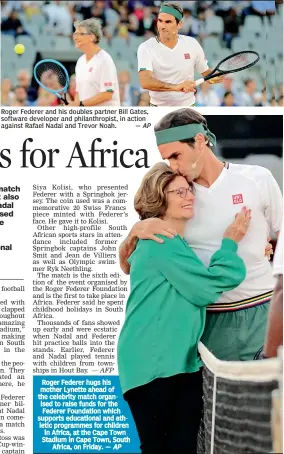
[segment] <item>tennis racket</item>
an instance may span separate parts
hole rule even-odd
[[[225,58],[219,62],[217,66],[213,69],[211,73],[206,76],[195,81],[195,86],[197,87],[205,81],[207,81],[215,77],[225,75],[231,73],[233,73],[244,70],[249,68],[255,64],[259,61],[260,57],[258,53],[254,51],[244,51],[235,53]]]
[[[65,67],[59,62],[55,60],[49,59],[39,61],[34,68],[34,76],[37,83],[43,88],[49,92],[56,95],[65,105],[69,104],[66,98],[66,94],[68,89],[69,81],[69,76],[67,71]]]

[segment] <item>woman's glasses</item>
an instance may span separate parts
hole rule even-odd
[[[73,35],[73,37],[80,36],[90,35],[93,33],[86,33],[78,32],[74,32]]]
[[[187,196],[187,192],[194,193],[194,188],[192,184],[191,186],[187,188],[183,187],[173,190],[167,191],[169,193],[174,192],[180,196],[181,198],[185,198]]]

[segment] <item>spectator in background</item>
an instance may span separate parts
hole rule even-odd
[[[275,13],[275,1],[271,0],[265,1],[267,0],[255,0],[251,2],[251,14],[257,15],[263,17],[276,14]]]
[[[206,10],[213,6],[213,0],[203,0],[199,1],[199,0],[196,3],[197,13],[201,10],[205,11]]]
[[[249,7],[243,9],[242,14],[242,22],[244,22],[245,17],[248,15],[255,15],[261,17],[262,21],[266,16],[270,16],[274,15],[276,10],[275,5],[275,1],[269,0],[268,1],[264,0],[254,0],[256,1],[251,1],[251,3]]]
[[[283,95],[281,95],[278,100],[278,106],[283,106],[284,105],[283,102]]]
[[[110,40],[112,37],[116,29],[116,24],[118,23],[119,17],[119,13],[115,9],[108,7],[105,10],[106,17],[107,23],[108,24],[104,31],[106,38],[107,36]]]
[[[47,26],[54,34],[58,35],[62,35],[71,37],[73,30],[73,21],[71,13],[66,4],[59,0],[57,0],[43,6],[42,9],[43,14],[46,16],[48,22]]]
[[[136,106],[139,98],[140,92],[138,88],[132,85],[130,79],[131,79],[129,71],[125,70],[121,70],[118,74],[119,87],[120,93],[120,97],[121,105],[124,106]]]
[[[3,79],[1,85],[1,105],[6,106],[10,106],[14,98],[14,94],[12,90],[12,83],[10,79],[6,78],[7,79]]]
[[[28,101],[27,91],[24,87],[16,86],[14,90],[14,94],[15,96],[13,101],[11,105],[14,106],[22,107],[25,106],[33,106],[36,104],[33,102]]]
[[[106,15],[105,12],[104,8],[105,6],[104,2],[100,1],[96,1],[98,2],[95,2],[93,7],[91,11],[91,16],[87,17],[89,18],[91,17],[98,20],[100,23],[104,34],[104,30],[107,25]]]
[[[38,97],[36,104],[39,107],[48,107],[52,105],[49,98],[43,95],[42,95]]]
[[[195,37],[198,30],[198,23],[196,19],[192,16],[192,11],[188,8],[184,8],[183,13],[184,11],[184,15],[182,21],[182,26],[179,31],[180,34],[182,34]]]
[[[145,39],[150,38],[150,37],[155,35],[156,33],[156,21],[155,17],[152,12],[152,9],[149,7],[145,7],[142,11],[142,18],[141,15],[137,16],[138,21],[136,35],[139,36],[145,36]],[[136,15],[135,13],[134,11],[134,15]]]
[[[203,7],[199,6],[197,10],[197,18],[192,27],[192,32],[194,36],[198,36],[201,41],[204,37],[207,37],[209,33],[208,33],[206,21],[206,9]]]
[[[56,106],[61,105],[59,99],[56,95],[49,92],[45,90],[41,87],[39,87],[38,94],[37,102],[36,102],[39,107],[39,105],[44,106]]]
[[[54,90],[58,90],[63,88],[56,72],[52,70],[47,70],[42,73],[41,78],[42,79],[40,79],[43,85],[48,88]],[[47,98],[50,106],[56,106],[61,105],[59,98],[54,94],[48,92],[41,87],[39,87],[38,94],[38,96]],[[69,101],[68,94],[67,95],[67,99],[69,103]]]
[[[91,16],[92,8],[94,4],[94,2],[93,0],[89,1],[88,0],[84,1],[70,1],[68,2],[69,6],[73,11],[75,10],[81,14],[82,14],[84,20],[90,18]]]
[[[16,37],[20,35],[28,35],[28,34],[24,29],[20,20],[18,16],[18,13],[14,8],[10,13],[7,19],[2,22],[1,27],[1,31],[6,34],[12,35],[12,36]]]
[[[74,73],[70,78],[69,87],[68,92],[73,101],[74,100],[76,95],[76,76]]]
[[[234,97],[232,92],[229,91],[224,94],[223,100],[221,104],[221,106],[232,107],[232,106],[236,106]]]
[[[209,82],[203,82],[205,83],[201,84],[199,89],[196,95],[196,106],[220,106],[220,101],[214,90]]]
[[[283,98],[284,92],[284,86],[283,84],[279,86],[279,91],[278,96],[280,101],[280,98]]]
[[[224,18],[224,39],[228,46],[228,48],[231,48],[231,42],[233,38],[238,36],[239,34],[240,20],[235,9],[234,8],[230,8],[227,14]]]
[[[255,105],[260,107],[262,106],[266,106],[267,104],[267,97],[266,88],[264,88],[259,94],[258,92],[255,98]]]
[[[1,0],[1,17],[2,21],[7,20],[9,16],[13,9],[13,6],[11,1],[9,1]]]
[[[224,19],[228,16],[230,9],[234,7],[235,3],[235,1],[225,0],[221,1],[217,1],[217,4],[215,9],[215,13],[216,15],[221,17]]]
[[[41,8],[45,2],[43,1],[28,1],[24,0],[26,1],[20,2],[20,3],[25,13],[27,19],[30,20],[31,20],[34,15],[39,15],[41,11],[40,7]]]
[[[207,2],[202,2],[195,0],[183,0],[182,3],[183,8],[190,9],[192,11],[196,8],[199,3],[205,3]],[[174,1],[171,2],[173,3],[180,4],[180,1],[178,0]],[[162,4],[162,0],[159,5],[160,6],[161,2]]]
[[[261,94],[256,92],[256,81],[253,79],[247,79],[245,82],[245,88],[243,92],[241,93],[240,98],[240,105],[243,106],[254,106],[257,102],[258,98],[260,98]]]
[[[143,20],[144,14],[144,10],[143,5],[144,4],[139,1],[135,1],[133,2],[129,1],[128,4],[128,9],[129,13],[133,20],[136,24],[138,30],[138,25],[141,20]]]
[[[115,33],[116,34],[121,37],[125,38],[127,41],[129,38],[129,33],[136,33],[138,28],[138,24],[137,19],[134,15],[135,14],[129,14],[128,8],[126,6],[122,6],[119,8],[119,12],[120,16],[117,23]]]
[[[233,95],[237,103],[238,104],[239,104],[237,101],[237,91],[235,82],[232,76],[233,75],[227,74],[222,84],[219,84],[214,87],[215,88],[215,92],[217,95],[219,99],[223,99],[224,96],[226,92],[232,92]]]
[[[145,91],[140,94],[137,104],[137,106],[149,106],[150,102],[150,98],[149,93],[148,91]]]
[[[29,102],[33,102],[36,101],[37,97],[37,90],[33,87],[31,85],[31,75],[29,71],[30,70],[25,69],[18,71],[17,78],[18,86],[21,87],[25,88],[27,92],[28,100]]]

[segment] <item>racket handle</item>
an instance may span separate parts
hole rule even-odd
[[[56,95],[59,99],[60,101],[64,103],[64,105],[69,105],[68,101],[62,96],[58,93],[56,93]]]
[[[201,78],[195,81],[195,85],[196,87],[202,84],[205,80],[204,78]]]

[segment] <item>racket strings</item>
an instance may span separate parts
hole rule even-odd
[[[53,62],[43,62],[37,66],[36,71],[36,75],[38,79],[41,83],[43,85],[47,88],[56,91],[62,91],[65,87],[67,82],[67,78],[65,73],[60,66]]]
[[[243,69],[253,64],[258,60],[258,56],[251,52],[243,52],[237,55],[232,55],[232,56],[221,63],[219,69],[222,71],[231,71]]]

